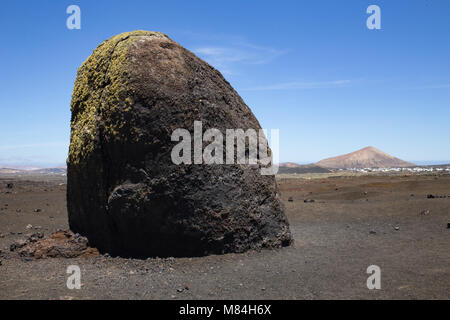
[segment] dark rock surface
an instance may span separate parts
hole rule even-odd
[[[193,134],[194,121],[203,121],[203,129],[218,128],[225,137],[225,129],[260,129],[259,123],[240,97],[218,71],[161,33],[142,31],[135,31],[113,37],[101,44],[79,69],[72,98],[71,142],[67,164],[68,170],[67,200],[70,229],[88,238],[90,244],[103,252],[128,257],[171,256],[194,256],[244,251],[255,248],[288,246],[292,240],[274,176],[262,176],[258,166],[240,165],[175,165],[171,159],[171,150],[178,142],[171,142],[171,133],[178,128],[185,128]]]

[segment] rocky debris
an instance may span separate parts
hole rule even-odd
[[[447,198],[447,195],[438,195],[428,194],[427,197],[428,199],[441,198]]]
[[[25,240],[19,240],[17,241],[16,241],[10,245],[10,251],[16,251],[16,250],[21,248],[25,246],[27,243],[27,241]]]
[[[443,199],[447,198],[447,195],[443,194],[445,195],[428,194],[427,197],[429,199]]]
[[[220,131],[225,140],[227,129],[260,130],[260,125],[248,106],[218,71],[160,32],[136,31],[115,36],[101,44],[78,70],[71,102],[72,119],[67,174],[67,200],[70,229],[89,238],[90,243],[101,251],[120,256],[144,258],[151,256],[198,256],[286,246],[293,242],[274,176],[261,175],[261,165],[229,164],[225,165],[175,164],[171,158],[172,150],[178,143],[171,140],[174,129],[187,129],[193,137],[194,121],[202,121],[202,132],[214,128]]]
[[[313,203],[316,201],[313,199],[306,199],[305,198],[304,203]]]
[[[289,197],[288,200],[289,202],[293,202],[293,197]]]
[[[28,239],[16,242],[11,245],[10,250],[18,253],[21,257],[38,259],[51,257],[54,258],[60,257],[61,258],[73,258],[78,257],[98,255],[99,253],[97,249],[89,247],[88,239],[86,238],[68,231],[58,231],[45,238],[44,239],[44,234],[40,232],[33,233]]]
[[[6,186],[7,189],[13,189],[14,188],[14,184],[12,183],[7,183]]]

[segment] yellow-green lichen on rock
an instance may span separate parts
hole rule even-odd
[[[80,67],[75,81],[71,104],[72,117],[71,122],[71,140],[69,150],[68,163],[77,164],[91,155],[98,146],[102,140],[108,141],[116,137],[120,129],[124,125],[125,119],[118,117],[121,113],[116,113],[114,109],[120,106],[125,111],[131,110],[133,103],[132,94],[133,90],[128,83],[128,72],[130,64],[127,54],[131,44],[141,37],[168,37],[163,33],[138,30],[117,35],[105,41],[96,48],[92,54]]]

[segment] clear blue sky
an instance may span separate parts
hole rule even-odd
[[[0,26],[3,31],[0,54],[0,165],[24,164],[45,165],[65,164],[69,142],[70,100],[77,69],[99,43],[115,34],[138,29],[161,31],[220,70],[251,108],[264,128],[280,128],[280,161],[311,162],[371,145],[406,160],[450,160],[450,0],[382,1],[378,0],[330,1],[116,1],[109,0],[80,1],[47,0],[43,1],[0,1]],[[72,3],[81,7],[81,30],[67,30],[66,25],[66,9]],[[381,30],[370,30],[366,28],[367,8],[371,3],[381,7]]]

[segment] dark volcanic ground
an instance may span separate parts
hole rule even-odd
[[[440,176],[386,176],[342,177],[308,180],[296,178],[279,180],[279,185],[295,241],[293,246],[284,249],[196,258],[158,259],[139,260],[94,256],[73,259],[53,258],[26,261],[8,249],[13,242],[39,231],[48,235],[58,229],[68,229],[65,196],[65,178],[44,177],[32,178],[0,178],[0,299],[360,299],[450,299],[450,229],[446,228],[450,220],[450,175]],[[369,265],[378,265],[381,269],[381,290],[368,290],[366,286],[366,270]],[[70,265],[80,265],[82,286],[80,290],[68,290],[66,268]],[[428,199],[426,194],[443,195],[448,197]],[[5,187],[10,181],[15,185],[11,190]],[[429,209],[429,215],[420,213]],[[316,202],[305,203],[308,198]],[[294,202],[287,201],[290,196]]]

